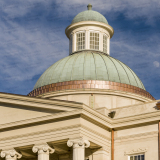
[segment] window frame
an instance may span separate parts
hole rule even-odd
[[[98,50],[100,50],[100,34],[102,34],[98,31],[93,30],[89,30],[89,40],[88,38],[89,44],[89,49]],[[95,45],[92,49],[91,46],[91,33],[95,33],[93,34],[97,33],[99,35],[98,38],[98,47],[97,49]],[[94,43],[96,43],[95,41]],[[94,38],[94,40],[95,40],[95,39]],[[92,43],[92,45],[93,45],[93,44]]]
[[[128,160],[131,160],[130,157],[140,156],[139,155],[141,156],[142,155],[144,155],[144,160],[145,160],[145,154],[144,153],[140,153],[140,154],[129,155],[128,158]],[[134,160],[134,159],[133,158],[133,160]],[[137,158],[137,160],[138,160],[138,159]],[[141,159],[140,158],[140,160],[141,160]]]
[[[75,33],[76,37],[75,36],[76,40],[76,51],[77,51],[81,50],[86,49],[86,32],[84,31],[79,31]],[[81,34],[85,33],[83,34],[85,35],[79,38],[82,38],[81,40],[83,41],[77,41],[77,37],[78,39],[77,35],[79,34],[83,33]],[[78,42],[82,44],[79,46],[78,44]],[[78,47],[80,47],[80,46],[83,47],[79,49]],[[83,38],[84,37],[84,40]]]

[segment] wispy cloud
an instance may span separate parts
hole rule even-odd
[[[62,16],[66,16],[62,13],[67,12],[69,15],[74,16],[76,12],[77,13],[82,12],[80,11],[86,10],[86,6],[89,2],[90,3],[93,5],[93,9],[100,12],[104,14],[109,13],[111,13],[106,16],[112,16],[113,18],[117,16],[117,12],[120,12],[124,14],[126,18],[132,19],[141,18],[141,17],[146,18],[147,23],[153,23],[155,19],[154,17],[159,18],[160,10],[160,1],[158,0],[150,1],[152,0],[144,0],[134,1],[120,0],[122,1],[116,0],[97,0],[99,1],[91,0],[88,1],[84,0],[80,0],[82,1],[76,0],[64,0],[66,1],[60,0],[55,0],[56,3],[58,7],[57,6],[58,13]]]
[[[138,74],[147,87],[150,81],[154,80],[156,85],[158,80],[154,79],[154,74],[159,74],[158,71],[159,67],[157,67],[160,62],[159,52],[160,48],[159,44],[160,36],[157,28],[160,26],[156,23],[159,21],[160,7],[160,1],[156,0],[152,1],[148,0],[133,1],[121,0],[98,0],[100,1],[92,0],[88,1],[84,0],[39,0],[27,0],[23,1],[15,0],[2,0],[0,3],[0,13],[1,17],[0,22],[0,80],[0,91],[3,91],[15,93],[26,94],[33,89],[33,87],[38,78],[46,69],[48,67],[60,59],[68,55],[68,41],[64,32],[65,28],[70,24],[73,17],[80,12],[87,9],[88,2],[93,5],[93,9],[105,15],[105,17],[109,20],[109,24],[112,24],[115,30],[115,34],[111,41],[111,56],[118,58],[128,65]],[[151,76],[146,78],[145,67]],[[149,91],[153,89],[148,87]]]

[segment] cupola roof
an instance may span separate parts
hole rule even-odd
[[[81,12],[74,17],[74,19],[73,19],[71,24],[83,21],[96,21],[108,24],[107,20],[106,19],[103,15],[96,11],[93,11],[92,9],[92,5],[90,4],[86,7],[88,7],[88,10]]]

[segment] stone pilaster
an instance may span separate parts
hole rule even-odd
[[[73,160],[84,160],[85,156],[85,148],[88,148],[90,146],[90,142],[87,140],[85,140],[81,138],[79,139],[68,140],[67,145],[69,146],[67,147],[72,147],[73,145]]]
[[[6,159],[7,160],[16,160],[21,158],[23,156],[20,154],[15,150],[13,149],[10,150],[5,150],[1,152],[1,157]]]
[[[110,148],[108,147],[103,147],[99,149],[94,151],[94,150],[91,151],[95,153],[92,154],[92,158],[95,160],[109,160],[110,158]]]
[[[40,144],[38,145],[33,146],[32,151],[35,153],[39,152],[38,153],[38,160],[49,160],[49,154],[55,153],[53,152],[56,151],[49,146],[47,145],[49,144]]]

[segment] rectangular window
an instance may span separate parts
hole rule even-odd
[[[108,38],[107,35],[103,35],[103,52],[106,53],[107,53],[107,42]]]
[[[128,160],[145,160],[145,156],[143,155],[133,155],[135,156],[130,156],[130,159]]]
[[[77,52],[79,50],[85,49],[85,33],[83,32],[79,32],[81,33],[77,33],[76,36],[76,48]]]
[[[90,49],[94,49],[99,50],[99,33],[94,32],[90,32]]]

